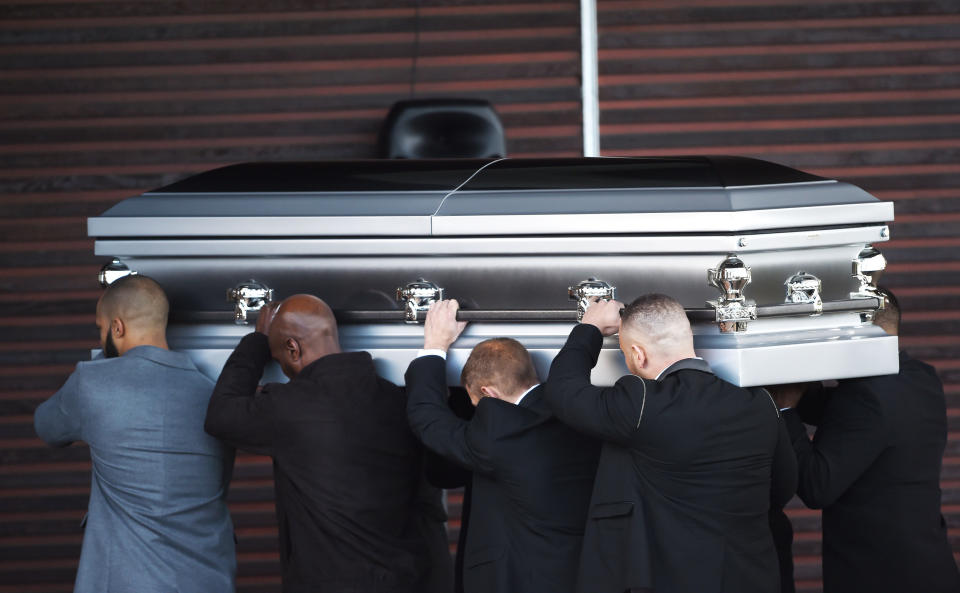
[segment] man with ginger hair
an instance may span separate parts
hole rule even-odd
[[[666,295],[648,293],[626,307],[615,301],[593,302],[553,362],[546,386],[546,400],[562,421],[604,441],[586,527],[577,591],[593,593],[653,592],[658,593],[768,593],[779,589],[778,563],[768,523],[770,504],[784,505],[796,487],[796,462],[775,404],[765,390],[739,388],[714,376],[706,362],[695,356],[691,329],[682,305]],[[604,337],[617,333],[629,374],[608,388],[590,384],[591,369],[596,365]]]
[[[365,593],[416,593],[424,590],[423,580],[429,569],[425,542],[416,520],[423,452],[405,423],[405,396],[400,388],[377,375],[369,352],[341,352],[334,314],[323,301],[310,295],[295,295],[261,310],[255,330],[242,339],[224,366],[207,410],[206,431],[248,451],[273,457],[275,494],[283,588],[284,592]],[[289,379],[289,383],[270,383],[257,390],[264,368],[272,356]]]
[[[460,380],[477,410],[469,422],[458,418],[447,405],[446,352],[466,326],[456,320],[457,300],[434,302],[424,322],[424,348],[407,370],[408,416],[412,429],[429,449],[473,472],[471,509],[464,553],[463,588],[466,593],[509,592],[514,593],[573,592],[584,524],[600,445],[556,421],[543,400],[543,391],[528,351],[518,341],[508,338],[495,338],[476,344],[463,368]]]
[[[162,289],[154,280],[140,274],[120,278],[106,288],[97,305],[96,321],[105,358],[79,363],[63,387],[34,412],[37,435],[53,446],[66,446],[75,441],[85,441],[89,446],[92,468],[91,491],[75,588],[76,593],[112,593],[167,591],[206,593],[233,593],[236,567],[233,527],[225,500],[233,463],[233,451],[203,431],[203,416],[214,385],[185,354],[169,351],[165,335],[169,305]]]

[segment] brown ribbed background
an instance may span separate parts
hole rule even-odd
[[[577,2],[311,2],[251,0],[228,2],[124,2],[24,0],[0,6],[0,318],[0,593],[70,591],[82,534],[79,526],[89,491],[89,456],[84,446],[50,450],[34,437],[31,414],[96,343],[93,325],[97,267],[84,222],[120,199],[221,164],[250,160],[373,158],[378,127],[393,101],[414,96],[479,97],[493,102],[505,124],[510,156],[567,156],[580,154],[579,9]],[[947,387],[952,432],[944,467],[944,507],[956,551],[960,549],[960,265],[956,253],[960,240],[960,2],[878,1],[852,3],[791,0],[599,0],[602,146],[603,154],[739,154],[764,158],[856,183],[879,197],[898,202],[892,242],[881,246],[890,262],[888,279],[908,309],[902,341],[915,355],[936,364]],[[278,590],[271,468],[262,458],[240,455],[231,497],[240,544],[239,590],[246,592]],[[819,591],[819,515],[799,508],[791,512],[798,532],[795,546],[800,591]]]

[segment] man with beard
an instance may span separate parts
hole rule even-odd
[[[93,467],[91,490],[75,593],[101,593],[138,591],[233,592],[236,568],[233,528],[225,500],[233,462],[233,451],[203,431],[203,417],[213,386],[186,355],[168,350],[165,334],[169,304],[161,287],[149,277],[132,275],[117,280],[107,288],[97,304],[96,321],[105,358],[79,363],[63,387],[34,412],[37,435],[52,446],[66,446],[80,439],[88,444]]]

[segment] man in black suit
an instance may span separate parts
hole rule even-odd
[[[206,431],[242,449],[273,457],[283,590],[288,593],[341,592],[419,593],[425,589],[429,562],[422,517],[424,500],[418,496],[422,472],[422,449],[405,422],[405,398],[401,389],[376,375],[372,359],[367,352],[341,352],[334,317],[324,302],[309,295],[297,295],[261,312],[256,329],[242,339],[224,367],[210,401],[205,424]],[[272,354],[291,381],[267,384],[257,393],[257,385]]]
[[[739,388],[714,376],[706,362],[695,356],[691,329],[681,304],[666,295],[653,294],[640,297],[624,309],[617,301],[593,302],[552,364],[546,387],[546,400],[562,422],[604,440],[584,540],[577,590],[586,593],[622,593],[629,590],[662,593],[769,593],[779,589],[778,565],[768,521],[770,502],[781,505],[791,497],[796,484],[796,463],[774,402],[764,390]],[[608,388],[590,385],[591,369],[596,365],[604,337],[618,332],[629,374]]]
[[[464,557],[464,590],[468,593],[515,593],[572,592],[588,503],[600,445],[558,422],[546,407],[530,355],[520,343],[507,337],[483,341],[474,348],[463,369],[461,380],[477,411],[469,422],[458,418],[447,406],[445,353],[466,325],[456,321],[457,301],[439,301],[432,306],[425,321],[424,352],[410,364],[406,374],[409,422],[416,435],[431,449],[473,471],[471,516]]]
[[[841,380],[836,387],[811,386],[804,395],[803,386],[795,385],[774,389],[781,407],[797,408],[782,412],[799,462],[799,496],[809,508],[822,508],[824,593],[901,593],[907,591],[942,593],[960,591],[960,580],[941,513],[940,471],[947,437],[945,395],[934,368],[901,352],[898,374]],[[899,334],[900,308],[893,294],[886,290],[886,308],[878,312],[874,322],[891,335]],[[803,421],[818,426],[812,442],[808,439]]]

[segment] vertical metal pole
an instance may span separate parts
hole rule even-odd
[[[600,156],[599,115],[598,78],[597,12],[595,0],[581,0],[580,4],[581,12],[581,75],[583,156],[588,157]]]

